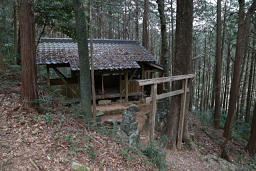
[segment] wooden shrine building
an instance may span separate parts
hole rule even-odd
[[[93,40],[93,52],[95,75],[95,79],[96,99],[107,99],[114,98],[121,99],[125,98],[128,102],[128,97],[137,96],[141,96],[144,92],[144,88],[137,85],[135,80],[142,79],[147,79],[156,77],[156,72],[160,72],[164,69],[156,63],[156,58],[136,41],[128,40]],[[37,65],[46,65],[47,69],[48,87],[52,86],[61,85],[64,95],[71,97],[79,96],[79,60],[77,44],[76,42],[69,38],[42,38],[37,50]]]

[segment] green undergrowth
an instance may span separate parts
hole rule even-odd
[[[166,139],[167,138],[163,137],[158,140],[157,141],[152,143],[147,147],[145,144],[141,143],[136,146],[135,145],[125,146],[119,153],[123,155],[125,160],[131,161],[132,160],[137,158],[146,159],[146,163],[151,166],[154,165],[161,171],[163,171],[167,169],[167,164],[165,159],[166,155],[166,154],[162,149],[162,147],[164,147],[166,143]],[[116,124],[114,124],[112,129],[109,128],[104,126],[100,126],[96,128],[96,132],[100,133],[100,134],[109,136],[110,138],[118,144],[121,144],[127,142],[127,137],[125,137],[121,134],[117,133],[119,132],[119,126]]]

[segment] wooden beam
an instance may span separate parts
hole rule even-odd
[[[179,95],[184,93],[184,90],[182,89],[180,90],[172,91],[170,92],[157,95],[156,99],[158,100],[163,99],[165,98],[174,96]],[[146,103],[150,103],[152,101],[152,97],[147,97],[145,101]],[[189,91],[189,89],[187,89],[187,94]]]
[[[141,99],[143,103],[144,99],[144,86],[142,86],[141,89],[142,93],[142,97],[141,98],[143,99]],[[142,67],[142,74],[141,72],[142,76],[142,79],[145,79],[145,74],[144,67]]]
[[[125,74],[125,101],[128,102],[128,92],[129,94],[128,90],[129,91],[128,83],[129,85],[128,76],[128,70]]]
[[[137,81],[140,87],[141,86],[149,85],[153,84],[157,84],[165,82],[175,81],[187,79],[193,78],[196,76],[193,74],[189,74],[187,75],[182,75],[176,76],[166,77],[156,78],[143,80],[139,80]]]
[[[163,71],[164,70],[162,66],[156,64],[150,63],[147,64],[159,70]]]
[[[155,119],[157,107],[157,103],[156,99],[157,93],[157,84],[155,84],[151,86],[151,90],[152,104],[152,112],[150,116],[150,131],[149,138],[150,142],[153,142],[154,138],[155,123]]]
[[[62,80],[66,86],[67,87],[76,95],[78,95],[76,91],[70,86],[69,85],[67,80],[69,80],[64,76],[66,75],[64,75],[55,67],[53,67],[53,68],[56,73]]]
[[[53,68],[57,75],[66,80],[67,80],[66,76],[59,71],[56,67],[53,67]]]
[[[186,102],[187,94],[188,93],[183,93],[181,97],[181,107],[180,112],[179,123],[178,134],[177,143],[177,147],[180,151],[181,149],[183,135],[184,121],[184,119],[186,106]],[[186,79],[182,81],[182,85],[184,92],[188,91],[187,90],[188,79]]]
[[[70,64],[69,63],[63,64],[65,63],[61,64],[45,64],[50,67],[48,68],[61,67],[70,67]]]

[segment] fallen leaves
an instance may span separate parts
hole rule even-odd
[[[119,152],[125,147],[121,144],[118,144],[107,135],[103,135],[90,128],[85,127],[84,120],[71,118],[69,116],[70,108],[64,107],[61,105],[57,105],[51,114],[52,116],[50,124],[44,118],[45,114],[38,114],[34,109],[24,109],[21,102],[18,94],[13,93],[9,94],[0,94],[0,118],[0,145],[3,142],[8,145],[8,149],[2,145],[0,147],[0,161],[6,161],[6,163],[0,163],[0,168],[15,170],[69,170],[72,161],[77,161],[82,164],[90,166],[93,168],[107,168],[127,170],[127,168],[133,168],[136,170],[149,170],[149,166],[145,164],[144,159],[140,159],[126,160],[124,155]]]

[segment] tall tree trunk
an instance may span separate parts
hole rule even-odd
[[[216,62],[215,79],[215,84],[216,84],[215,88],[216,88],[214,92],[215,92],[215,103],[214,122],[214,126],[215,128],[219,128],[220,118],[221,99],[221,78],[222,66],[221,41],[221,0],[217,0],[217,30],[216,47],[215,58]]]
[[[233,123],[235,110],[236,110],[236,104],[239,92],[240,68],[241,59],[243,58],[244,52],[244,51],[248,45],[245,44],[246,40],[249,35],[250,31],[250,27],[252,16],[255,10],[256,6],[256,0],[254,0],[252,4],[249,8],[245,18],[244,8],[245,6],[245,0],[239,0],[239,23],[237,37],[236,53],[235,56],[234,69],[232,79],[230,94],[230,98],[228,114],[227,120],[225,124],[224,134],[222,135],[228,139],[230,139],[232,132]]]
[[[207,62],[207,66],[208,70],[207,73],[208,71],[207,76],[207,87],[206,94],[207,92],[206,97],[206,103],[205,101],[206,104],[204,108],[204,109],[208,109],[209,107],[210,91],[211,93],[210,89],[211,83],[211,75],[210,77],[211,73],[210,67],[211,69],[210,65],[210,61],[208,58]]]
[[[112,8],[111,5],[108,11],[109,19],[108,25],[109,23],[108,32],[108,37],[109,39],[113,39],[113,28],[112,24],[113,26],[112,17]]]
[[[150,48],[148,47],[149,43],[149,39],[148,28],[148,23],[149,7],[149,0],[144,0],[144,7],[143,22],[143,27],[142,40],[142,44],[146,49]]]
[[[14,36],[14,50],[16,54],[15,59],[15,63],[17,63],[17,56],[18,52],[17,54],[18,48],[18,35],[17,20],[17,6],[15,1],[13,4],[13,20]]]
[[[252,156],[256,154],[256,123],[255,125],[256,121],[256,104],[254,105],[254,109],[253,120],[251,126],[251,133],[250,138],[248,142],[247,147],[246,147],[249,152]]]
[[[136,40],[139,40],[139,0],[135,0],[135,7],[136,5],[135,13],[136,17],[135,18],[135,26],[136,36]]]
[[[166,22],[166,18],[164,12],[164,0],[157,0],[158,7],[158,11],[160,16],[161,30],[161,56],[160,60],[162,65],[163,65],[164,70],[164,74],[165,76],[169,76],[169,66],[170,62],[169,57],[168,44],[167,37]]]
[[[80,86],[81,102],[82,114],[87,116],[87,118],[92,119],[91,98],[91,87],[89,58],[88,51],[87,26],[87,21],[84,7],[85,5],[83,0],[73,0],[73,2],[75,13],[76,25],[76,29],[78,40],[78,51],[79,55],[80,71]]]
[[[176,43],[174,60],[173,67],[173,75],[191,74],[192,70],[192,37],[193,15],[193,0],[177,0],[177,9],[176,32]],[[176,148],[177,130],[178,117],[180,112],[181,100],[181,96],[174,96],[171,101],[170,110],[168,114],[167,129],[167,136],[168,134],[170,148]],[[172,89],[181,89],[181,83],[179,82],[175,82]],[[188,85],[191,93],[192,92],[191,87],[191,80]],[[189,101],[188,99],[186,106],[186,109],[188,109]],[[185,113],[185,119],[187,116]]]
[[[226,73],[225,84],[223,102],[223,107],[226,112],[226,104],[228,100],[227,101],[228,97],[227,99],[228,92],[229,78],[230,68],[231,52],[231,41],[229,41],[228,46],[227,53],[226,68]]]
[[[250,114],[251,104],[251,99],[252,101],[251,97],[252,91],[253,86],[252,88],[253,83],[252,85],[253,71],[253,67],[255,62],[256,54],[252,59],[252,61],[250,69],[249,79],[248,86],[247,96],[246,111],[245,120],[248,124],[250,120]],[[253,121],[252,125],[254,123]]]
[[[200,106],[201,104],[200,108],[202,112],[203,111],[205,110],[204,106],[205,102],[205,84],[206,86],[205,79],[205,69],[206,71],[205,63],[207,52],[206,53],[207,49],[207,39],[205,35],[204,45],[204,49],[203,62],[203,73],[202,78],[203,76],[202,81],[201,96],[201,102]]]
[[[171,63],[172,65],[172,61],[174,57],[174,37],[175,39],[174,30],[174,17],[173,12],[174,14],[173,5],[173,0],[171,0],[170,4],[171,2],[171,36],[172,34],[171,39]]]
[[[35,101],[38,97],[37,76],[36,58],[35,39],[35,25],[34,21],[33,0],[19,0],[19,4],[20,8],[19,13],[20,28],[21,46],[22,71],[21,74],[21,92],[23,100],[25,107],[37,107],[37,102]]]
[[[121,16],[118,12],[118,28],[117,33],[118,31],[117,36],[118,37],[116,38],[121,39],[121,29],[120,24],[121,26],[120,21]]]
[[[239,85],[238,96],[236,104],[237,104],[236,107],[236,119],[235,117],[236,121],[239,117],[240,106],[240,102],[241,98],[240,95],[242,91],[241,86],[242,88],[242,78],[245,72],[244,71],[247,58],[245,53],[243,56],[242,63],[242,65],[239,78]]]
[[[223,25],[222,23],[223,28],[222,35],[221,52],[221,58],[223,64],[223,57],[225,45],[226,28],[226,24],[227,8],[227,0],[225,0],[224,10]],[[223,98],[223,93],[221,93],[221,98],[222,96],[221,101],[221,106],[223,101],[224,96]],[[224,85],[225,84],[225,80],[223,78],[223,84],[221,85]],[[224,93],[224,87],[222,86],[222,90]],[[222,68],[224,69],[223,66]]]
[[[250,62],[249,64],[250,58],[249,60],[250,56],[248,54],[246,68],[244,77],[243,81],[243,85],[241,95],[241,99],[239,104],[237,105],[239,106],[237,110],[237,116],[240,112],[241,114],[244,108],[244,105],[246,93],[246,89],[247,85],[248,76],[250,65],[249,66]],[[241,116],[240,118],[242,118]]]
[[[126,40],[127,38],[127,30],[128,32],[127,27],[127,4],[126,0],[124,2],[124,6],[123,21],[123,39]]]

